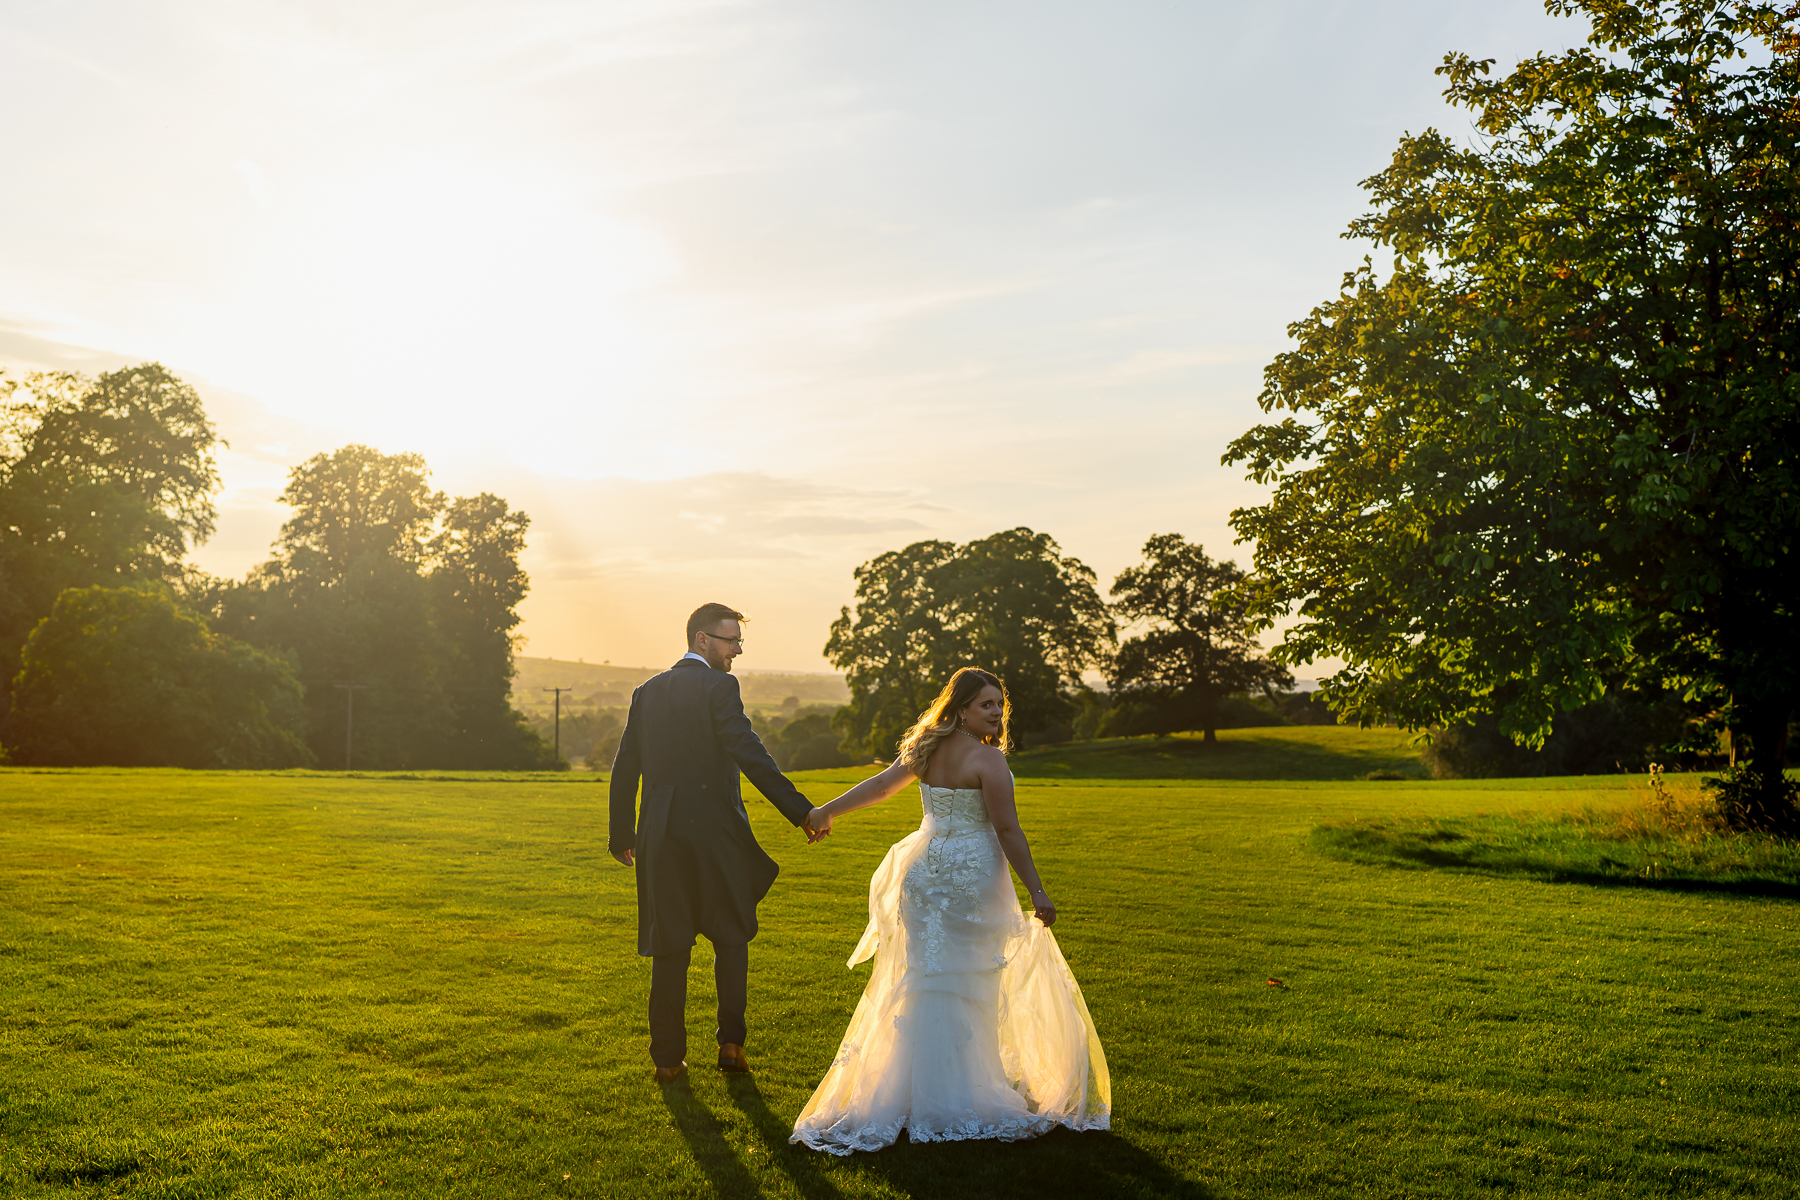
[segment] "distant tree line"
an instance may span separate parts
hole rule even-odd
[[[842,610],[825,652],[846,674],[852,696],[833,721],[842,752],[859,760],[890,755],[899,736],[958,665],[985,665],[1007,681],[1016,742],[1027,747],[1073,739],[1194,733],[1211,743],[1219,729],[1282,724],[1333,724],[1340,718],[1325,692],[1294,692],[1290,670],[1260,649],[1255,632],[1268,623],[1254,611],[1259,584],[1233,563],[1217,561],[1177,533],[1148,538],[1140,562],[1119,572],[1102,601],[1092,569],[1062,554],[1054,539],[1026,528],[967,543],[921,542],[880,556],[857,570],[856,608]],[[1695,714],[1673,704],[1613,695],[1568,712],[1546,745],[1520,746],[1488,715],[1433,730],[1425,751],[1426,763],[1437,777],[1598,773],[1641,769],[1657,757],[1669,760],[1695,723]],[[1082,681],[1088,670],[1103,676],[1104,690]],[[1380,714],[1358,713],[1367,723],[1394,723]]]
[[[835,726],[846,754],[885,757],[956,668],[976,664],[996,672],[1007,683],[1015,738],[1022,746],[1111,734],[1198,731],[1208,741],[1252,703],[1244,693],[1261,692],[1267,706],[1257,714],[1277,720],[1277,690],[1292,687],[1292,676],[1263,656],[1250,633],[1241,590],[1244,575],[1232,564],[1214,562],[1179,535],[1158,535],[1145,544],[1143,564],[1122,572],[1103,601],[1093,569],[1063,552],[1051,536],[1021,527],[962,544],[926,540],[880,556],[856,570],[856,606],[840,612],[824,652],[846,674],[852,701],[838,711]],[[1108,690],[1102,694],[1083,681],[1088,670],[1103,674]],[[1121,624],[1132,633],[1120,644]]]
[[[827,704],[800,705],[798,697],[788,696],[779,712],[751,714],[752,724],[769,749],[778,766],[785,770],[806,770],[846,766],[868,761],[869,755],[846,752],[833,723],[838,706]]]
[[[529,584],[517,561],[529,519],[493,495],[451,499],[430,488],[423,459],[350,446],[294,467],[282,499],[292,508],[269,561],[241,581],[213,580],[184,562],[188,551],[214,530],[217,437],[194,390],[157,364],[148,364],[89,378],[63,372],[0,380],[0,744],[10,761],[23,763],[271,767],[344,765],[347,687],[355,686],[354,766],[364,769],[555,767],[551,753],[508,703],[518,605]]]
[[[797,696],[787,696],[779,708],[769,712],[754,704],[748,706],[751,723],[778,766],[787,771],[851,765],[868,759],[845,753],[831,721],[839,706],[827,703],[802,704]],[[539,712],[529,717],[530,728],[547,743],[558,739],[565,760],[582,760],[589,770],[609,771],[618,750],[628,710],[627,697],[616,694],[595,693],[586,698],[588,707],[571,707],[566,699],[559,719],[553,712]],[[745,679],[762,681],[754,674]]]

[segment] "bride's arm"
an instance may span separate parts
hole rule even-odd
[[[1046,927],[1055,923],[1056,917],[1055,905],[1045,891],[1032,858],[1028,842],[1018,822],[1013,779],[1001,756],[996,751],[997,764],[983,763],[981,773],[983,800],[1005,856],[1030,893],[1035,915]]]
[[[861,782],[824,805],[814,808],[806,819],[806,826],[820,837],[829,832],[833,818],[854,810],[871,806],[886,800],[917,778],[916,774],[901,761],[897,760],[881,772]]]

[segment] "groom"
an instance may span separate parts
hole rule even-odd
[[[757,932],[756,907],[776,879],[778,868],[756,841],[741,799],[739,769],[790,822],[801,827],[813,807],[778,769],[745,716],[737,680],[730,674],[732,661],[743,651],[742,613],[713,602],[694,611],[687,623],[688,653],[670,669],[646,681],[634,692],[610,782],[610,852],[622,865],[635,866],[638,898],[638,954],[653,958],[649,1004],[650,1048],[657,1083],[668,1083],[686,1071],[685,1005],[689,961],[696,934],[712,942],[718,1001],[719,1069],[737,1074],[750,1070],[745,1056],[748,944]],[[641,819],[635,821],[640,777],[643,783]],[[809,843],[825,836],[807,831]]]

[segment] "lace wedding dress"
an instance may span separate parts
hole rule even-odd
[[[1018,1139],[1041,1135],[1060,1123],[1076,1130],[1109,1128],[1110,1082],[1101,1046],[1083,997],[1051,931],[1020,909],[1006,861],[978,790],[945,789],[921,784],[924,816],[920,829],[892,847],[870,884],[870,921],[848,965],[875,957],[873,973],[827,1074],[800,1115],[790,1141],[839,1155],[884,1148],[905,1130],[911,1140]]]

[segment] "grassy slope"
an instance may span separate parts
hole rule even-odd
[[[1421,778],[1426,775],[1413,734],[1395,729],[1364,729],[1340,726],[1291,726],[1218,731],[1218,743],[1209,745],[1196,735],[1153,738],[1122,738],[1060,745],[1013,755],[1013,769],[1019,778],[1066,779],[1124,779],[1339,780],[1359,779],[1374,771],[1398,772]]]
[[[604,789],[587,780],[475,781],[136,773],[0,773],[0,1194],[396,1195],[1065,1196],[1461,1195],[1482,1187],[1538,1195],[1795,1195],[1800,1005],[1791,983],[1800,911],[1782,899],[1573,885],[1354,865],[1310,852],[1308,833],[1321,820],[1621,803],[1622,780],[1444,783],[1027,783],[1020,804],[1064,919],[1058,929],[1112,1060],[1116,1131],[1020,1143],[906,1147],[840,1162],[787,1148],[787,1127],[828,1062],[866,973],[841,966],[860,930],[864,882],[886,847],[918,820],[905,798],[845,821],[827,844],[809,849],[762,804],[752,806],[761,837],[784,866],[752,958],[753,1081],[729,1084],[708,1071],[665,1096],[647,1082],[644,963],[633,956],[630,876],[603,856]],[[709,978],[696,969],[691,1016],[696,1064],[706,1042]],[[849,775],[822,771],[802,784],[823,799]]]

